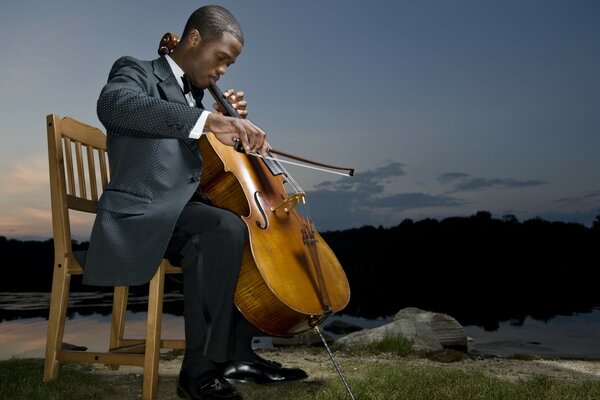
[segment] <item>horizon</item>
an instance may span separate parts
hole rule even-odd
[[[448,216],[440,218],[428,217],[416,220],[411,218],[406,218],[395,225],[386,226],[380,225],[369,225],[369,224],[341,229],[324,230],[319,232],[322,233],[344,231],[367,228],[382,229],[390,229],[398,226],[404,223],[408,220],[417,223],[428,220],[434,220],[441,222],[447,219],[463,218],[467,219],[476,217],[477,214],[484,213],[489,213],[489,211],[481,210],[469,216],[462,215]],[[587,229],[593,229],[596,222],[600,224],[600,209],[598,213],[589,224],[583,224],[579,222],[552,220],[548,220],[538,216],[536,216],[522,220],[520,220],[512,214],[506,214],[496,217],[490,213],[491,220],[504,221],[508,217],[515,217],[517,223],[522,224],[530,221],[539,220],[551,223],[559,223],[579,225]],[[52,235],[46,237],[31,235],[9,237],[1,234],[0,237],[3,237],[7,240],[34,241],[47,241],[53,239]],[[72,235],[72,239],[79,243],[84,243],[89,241],[89,236],[85,237],[76,235]]]
[[[589,0],[575,2],[460,0],[453,2],[427,1],[345,1],[289,3],[283,2],[227,0],[219,2],[239,19],[246,39],[245,50],[220,82],[220,87],[245,90],[251,119],[266,130],[272,146],[307,158],[357,168],[354,178],[333,178],[324,174],[292,167],[288,168],[304,188],[318,231],[332,231],[367,225],[390,227],[406,219],[444,218],[472,214],[485,209],[495,215],[515,215],[520,221],[536,217],[551,221],[579,223],[589,228],[600,211],[600,112],[600,45],[600,2]],[[7,237],[52,237],[45,123],[46,114],[68,115],[104,130],[95,112],[96,100],[113,62],[124,54],[143,59],[155,59],[158,43],[164,32],[180,33],[189,14],[199,5],[196,1],[183,0],[165,14],[163,3],[156,0],[123,3],[113,0],[98,2],[24,0],[4,5],[0,18],[1,50],[7,57],[0,69],[0,131],[0,235]],[[75,213],[72,219],[73,237],[89,237],[93,216]]]

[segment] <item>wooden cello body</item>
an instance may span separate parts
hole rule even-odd
[[[346,276],[334,253],[318,233],[313,230],[314,244],[306,244],[305,230],[311,224],[293,208],[287,211],[285,206],[273,209],[284,204],[288,196],[284,188],[284,175],[274,175],[262,159],[246,155],[224,145],[210,133],[200,138],[199,145],[204,164],[204,170],[201,178],[202,190],[210,196],[216,206],[229,210],[240,216],[248,227],[249,239],[245,247],[242,265],[235,296],[235,304],[246,318],[256,326],[270,335],[285,336],[300,333],[309,329],[323,317],[341,310],[348,304],[350,291]],[[319,266],[314,265],[315,255],[318,259]]]

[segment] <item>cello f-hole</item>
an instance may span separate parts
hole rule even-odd
[[[258,220],[259,219],[255,220],[256,225],[261,229],[265,230],[268,226],[268,219],[260,201],[259,197],[263,197],[261,193],[257,191],[257,192],[254,193],[255,204],[256,202],[258,209],[260,212],[262,216],[264,222],[262,223]]]

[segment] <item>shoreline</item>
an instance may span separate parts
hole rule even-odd
[[[433,398],[444,398],[459,400],[477,395],[485,397],[522,399],[541,398],[556,400],[587,398],[600,398],[600,361],[543,359],[525,355],[509,358],[473,356],[451,350],[444,350],[426,355],[415,353],[405,356],[389,353],[350,353],[346,350],[335,349],[335,357],[350,386],[360,398],[376,400],[427,400]],[[69,398],[85,400],[91,397],[106,400],[125,400],[140,399],[144,372],[141,367],[123,366],[117,371],[110,371],[103,365],[80,363],[65,363],[57,380],[50,385],[42,384],[43,358],[13,360],[3,366],[2,372],[12,376],[14,383],[0,392],[0,397],[21,400],[33,398]],[[237,390],[248,400],[271,398],[308,400],[320,398],[337,399],[348,399],[335,369],[323,348],[300,346],[258,350],[263,357],[281,362],[286,367],[300,367],[308,373],[308,378],[300,381],[270,385],[258,385],[250,383],[235,383]],[[159,366],[157,400],[177,400],[176,387],[183,356],[181,350],[162,353]],[[78,382],[79,391],[73,393],[73,382]],[[36,393],[45,393],[44,397],[37,397]]]
[[[471,356],[467,355],[449,361],[443,357],[436,359],[418,356],[398,357],[387,353],[368,356],[352,356],[336,350],[335,356],[350,384],[357,378],[366,366],[395,366],[399,368],[424,369],[435,367],[447,370],[457,370],[468,373],[481,373],[487,376],[513,382],[544,377],[574,383],[589,381],[600,381],[600,360],[517,359],[511,358]],[[297,347],[293,348],[264,349],[257,351],[261,356],[281,362],[287,367],[299,367],[307,371],[309,378],[300,382],[310,385],[329,380],[339,380],[337,373],[324,349],[311,347]],[[112,385],[119,387],[119,394],[106,400],[122,400],[135,398],[141,387],[141,369],[137,367],[122,367],[117,371],[109,371],[101,365],[94,365],[91,372],[100,376]],[[177,399],[175,392],[176,383],[182,359],[182,355],[168,354],[161,358],[159,369],[159,391],[157,400]],[[235,386],[243,393],[260,391],[261,388],[256,385],[242,383]],[[443,351],[452,355],[453,351]]]

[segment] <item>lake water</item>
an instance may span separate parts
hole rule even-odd
[[[468,336],[473,339],[469,344],[469,352],[473,354],[505,356],[518,353],[532,353],[544,357],[595,359],[600,359],[600,308],[593,308],[590,312],[578,313],[568,316],[558,316],[543,322],[526,317],[522,325],[514,325],[509,322],[500,322],[499,327],[496,331],[486,331],[476,326],[464,326]],[[45,293],[0,293],[0,360],[15,357],[44,357],[47,325],[46,317],[49,301],[49,295]],[[93,351],[103,351],[107,349],[110,323],[111,318],[106,313],[112,294],[96,293],[73,294],[71,302],[74,310],[81,310],[70,315],[66,323],[64,341],[72,344],[84,346]],[[162,337],[166,339],[182,339],[184,335],[183,317],[166,313],[163,318]],[[146,312],[127,311],[126,337],[144,337]],[[372,320],[344,315],[333,315],[327,323],[339,320],[366,328],[378,326],[390,321],[391,317]],[[168,309],[168,303],[182,300],[180,295],[169,295],[164,309]],[[259,347],[269,346],[269,338],[264,338],[256,344]],[[90,303],[101,308],[101,312],[90,311]],[[138,302],[142,303],[146,300],[139,297]]]

